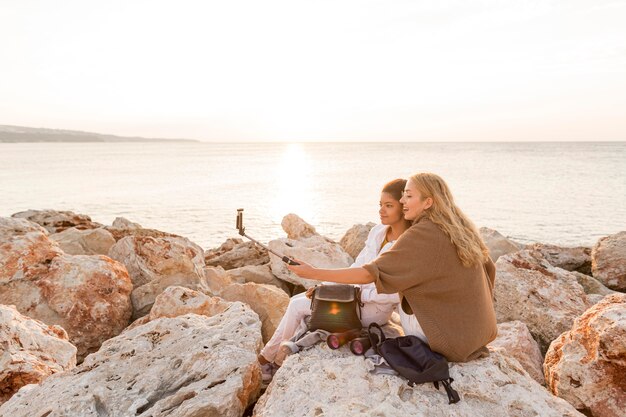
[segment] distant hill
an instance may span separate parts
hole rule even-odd
[[[88,132],[68,130],[40,128],[35,128],[5,125],[0,125],[0,143],[17,142],[172,142],[170,141],[198,142],[197,140],[181,139],[166,139],[135,137],[126,137]]]

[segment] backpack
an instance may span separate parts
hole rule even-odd
[[[361,313],[360,288],[352,285],[340,284],[338,285],[320,285],[316,287],[311,299],[311,315],[308,322],[308,328],[312,331],[320,329],[333,333],[336,332],[343,332],[354,329],[362,329],[362,324],[360,320]]]
[[[380,326],[376,323],[371,323],[368,329],[368,333],[371,344],[375,352],[384,358],[391,368],[407,379],[410,386],[427,382],[432,382],[438,391],[440,382],[444,387],[448,396],[449,404],[458,403],[460,399],[458,392],[451,387],[453,380],[449,374],[448,362],[445,357],[431,350],[427,343],[413,335],[394,338],[386,338]],[[374,328],[378,329],[379,336],[374,329]]]

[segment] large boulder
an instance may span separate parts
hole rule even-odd
[[[239,301],[248,304],[259,316],[263,324],[262,329],[263,340],[266,344],[273,335],[285,312],[289,303],[289,296],[282,290],[270,285],[252,283],[240,284],[235,283],[225,288],[220,292],[219,296],[225,300],[230,301]]]
[[[209,416],[241,417],[246,409],[256,398],[260,389],[261,373],[256,357],[261,341],[260,323],[256,314],[242,303],[235,303],[231,308],[213,317],[189,314],[173,318],[160,318],[126,331],[104,343],[100,350],[86,358],[84,363],[68,372],[51,376],[38,386],[29,386],[22,389],[0,408],[0,415],[16,417],[47,416],[82,416],[86,417],[113,416],[170,416],[174,417]]]
[[[592,307],[576,320],[571,330],[564,333],[551,344],[546,356],[544,366],[547,383],[551,391],[588,415],[596,417],[621,417],[625,415],[626,407],[626,294],[614,294],[607,296],[600,302]]]
[[[538,251],[525,250],[500,257],[496,263],[497,277],[495,284],[495,309],[498,323],[519,320],[526,324],[543,352],[545,352],[551,341],[555,339],[562,333],[570,329],[575,318],[584,312],[590,305],[584,290],[573,273],[550,265]]]
[[[528,247],[527,249],[537,251],[542,254],[545,259],[553,266],[570,271],[577,271],[587,275],[591,274],[591,248],[585,247],[561,247],[554,245],[537,243]]]
[[[283,222],[283,227],[288,236],[295,236],[298,240],[286,238],[269,241],[269,248],[280,254],[299,259],[314,266],[322,268],[346,268],[352,264],[353,258],[343,250],[340,245],[327,238],[315,233],[315,229],[298,217],[292,214],[285,217],[290,219]],[[301,278],[287,269],[286,265],[278,256],[270,256],[270,264],[272,273],[281,280],[308,288],[320,283],[318,281]]]
[[[78,214],[71,211],[43,210],[28,210],[13,214],[11,217],[16,218],[23,218],[38,224],[45,228],[50,233],[56,233],[61,232],[69,228],[73,227],[80,230],[92,229],[102,227],[101,223],[93,222],[88,215]]]
[[[238,268],[249,265],[261,265],[269,262],[269,257],[267,251],[263,248],[250,241],[246,242],[239,238],[229,238],[218,248],[206,251],[205,256],[205,262],[207,266],[221,267],[227,270]]]
[[[352,258],[356,259],[359,254],[364,247],[369,233],[375,224],[371,222],[364,225],[360,224],[356,224],[350,228],[340,240],[339,244]]]
[[[343,416],[418,416],[427,417],[446,416],[484,417],[555,416],[582,416],[570,404],[552,395],[530,377],[516,361],[497,351],[485,358],[466,363],[452,363],[450,369],[453,385],[461,397],[461,402],[449,406],[444,389],[436,390],[431,382],[409,387],[407,381],[397,376],[369,373],[373,368],[372,363],[361,356],[353,356],[346,347],[333,351],[324,345],[318,345],[311,349],[289,356],[277,373],[265,393],[258,401],[253,412],[254,417]]]
[[[69,343],[67,334],[64,329],[58,326],[49,326],[37,320],[32,319],[21,314],[12,306],[0,305],[0,345],[1,349],[0,364],[0,405],[7,400],[24,385],[39,383],[52,374],[70,369],[76,366],[76,347]]]
[[[263,265],[249,265],[238,268],[228,270],[227,274],[231,281],[231,283],[238,283],[243,284],[249,282],[260,284],[272,285],[277,287],[288,293],[290,292],[288,285],[283,281],[275,277],[271,271],[269,264]]]
[[[112,223],[112,228],[121,229],[143,229],[143,228],[139,223],[133,222],[123,217],[116,217]]]
[[[128,325],[131,313],[130,294],[132,287],[129,275],[123,265],[104,256],[66,255],[43,231],[34,229],[29,230],[23,219],[0,218],[0,304],[14,305],[21,313],[50,325],[61,325],[67,332],[70,340],[78,349],[78,360],[98,349],[103,341],[118,334]]]
[[[48,237],[58,243],[61,248],[65,253],[73,255],[91,255],[98,254],[107,255],[110,249],[116,242],[111,233],[106,230],[101,228],[93,229],[80,230],[74,227],[71,227],[61,232],[52,234]]]
[[[220,314],[234,304],[219,297],[210,296],[201,292],[178,286],[170,286],[156,298],[155,302],[148,316],[149,320],[154,320],[163,317],[176,317],[191,313],[211,317]]]
[[[499,257],[507,254],[516,252],[523,249],[523,245],[521,245],[508,239],[497,231],[486,227],[480,227],[479,232],[484,242],[489,249],[491,258],[495,263]]]
[[[609,288],[617,291],[626,292],[626,230],[616,234],[601,238],[593,248],[592,253],[592,275]]]
[[[196,289],[205,279],[203,252],[202,248],[185,238],[175,237],[166,237],[160,238],[128,236],[118,241],[110,250],[109,256],[125,265],[131,278],[134,287],[131,297],[133,305],[133,317],[138,318],[148,313],[155,299],[163,290],[172,285],[178,285]]]
[[[543,357],[537,343],[533,338],[527,326],[522,321],[512,321],[498,324],[498,334],[496,339],[488,344],[491,349],[499,349],[505,354],[516,359],[534,380],[543,385],[545,381],[543,373]]]

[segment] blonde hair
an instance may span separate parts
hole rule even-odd
[[[410,181],[415,185],[421,194],[423,199],[430,197],[433,201],[432,206],[425,210],[421,217],[426,217],[441,228],[455,246],[457,253],[463,265],[468,267],[486,262],[489,256],[489,251],[472,221],[456,206],[449,188],[443,179],[436,174],[428,173],[418,173],[410,177]]]

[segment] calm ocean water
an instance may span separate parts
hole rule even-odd
[[[0,216],[7,216],[26,209],[46,209],[69,210],[90,215],[94,221],[109,224],[120,215],[145,226],[186,236],[206,249],[217,246],[227,238],[237,235],[234,223],[237,208],[245,208],[244,221],[248,234],[262,241],[285,236],[279,224],[285,214],[294,212],[315,226],[321,234],[338,239],[355,223],[377,222],[379,189],[389,180],[423,170],[438,173],[448,182],[460,207],[480,226],[487,226],[526,244],[535,241],[565,245],[592,245],[600,237],[626,229],[626,143],[340,143],[278,144],[160,143],[44,143],[0,144]]]

